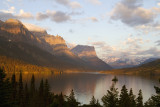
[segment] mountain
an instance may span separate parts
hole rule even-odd
[[[160,74],[160,59],[156,59],[156,60],[143,64],[139,66],[137,66],[130,68],[117,69],[105,71],[102,73],[108,73],[119,74],[123,74],[136,75],[151,76],[159,76]]]
[[[34,34],[37,38],[38,37],[39,40],[41,40],[41,44],[44,44],[42,45],[46,47],[44,48],[42,48],[46,51],[55,56],[61,60],[63,60],[63,62],[68,63],[69,63],[75,66],[75,65],[81,68],[93,70],[91,66],[90,68],[86,65],[85,61],[84,61],[70,51],[70,50],[67,46],[65,41],[62,37],[58,35],[56,36],[48,34],[46,31],[41,31],[43,30],[38,31],[36,28],[36,31],[32,29],[30,29],[30,33],[31,31],[33,35]]]
[[[40,29],[33,30],[33,29],[26,27],[23,23],[18,20],[14,19],[10,19],[4,22],[1,22],[0,27],[0,56],[5,56],[11,58],[20,60],[26,62],[30,64],[47,67],[52,67],[66,71],[94,71],[104,69],[107,67],[110,69],[110,67],[98,58],[96,57],[92,57],[92,59],[85,60],[81,58],[73,53],[71,51],[67,46],[65,40],[60,36],[56,36],[48,34],[46,30]],[[95,64],[97,65],[100,63],[101,66],[94,66]],[[94,49],[94,54],[96,55],[95,51]],[[94,63],[90,61],[95,61],[95,63]]]
[[[38,46],[37,44],[40,42],[38,38],[36,37],[30,32],[28,30],[19,20],[13,19],[8,19],[7,21],[3,22],[2,23],[0,29],[0,36],[2,36],[4,38],[8,39],[8,41],[20,42],[27,43],[29,44]]]
[[[143,62],[138,65],[141,66],[141,65],[149,63],[154,61],[160,58],[149,58],[147,59]]]
[[[71,50],[75,55],[76,55],[86,62],[88,65],[88,66],[92,66],[94,69],[99,70],[109,70],[113,68],[107,64],[103,61],[97,57],[95,50],[96,49],[92,46],[80,45],[78,45]]]
[[[103,60],[106,62],[114,68],[117,69],[125,68],[129,68],[137,66],[146,60],[148,58],[139,58],[141,57],[135,58],[120,58],[114,57],[110,57]]]

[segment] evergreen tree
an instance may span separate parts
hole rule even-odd
[[[39,91],[39,95],[42,96],[44,95],[44,85],[43,78],[40,83]]]
[[[30,87],[30,91],[31,97],[33,97],[35,92],[35,79],[34,75],[32,75]]]
[[[18,99],[20,106],[23,106],[24,105],[23,100],[24,94],[23,85],[22,76],[22,72],[20,72],[19,79],[19,83],[18,87],[19,85],[18,90]]]
[[[68,102],[70,107],[78,107],[79,102],[76,101],[73,89],[72,89],[70,94],[67,99]]]
[[[102,107],[100,104],[98,99],[97,98],[96,107]]]
[[[101,107],[100,102],[99,104],[99,100],[96,100],[94,96],[92,96],[91,100],[89,105],[92,107]]]
[[[39,90],[38,89],[39,93],[39,107],[44,107],[44,85],[43,78],[40,83]]]
[[[154,86],[156,93],[156,95],[151,96],[151,98],[145,103],[145,107],[160,107],[160,87]],[[160,80],[159,78],[159,82],[160,84]]]
[[[136,107],[143,107],[143,99],[142,92],[143,91],[139,90],[138,96],[136,100]]]
[[[114,78],[112,80],[115,85],[118,81],[118,79],[115,75]]]
[[[15,72],[12,76],[11,81],[11,85],[12,93],[11,98],[14,103],[15,103],[17,99],[16,100],[17,94],[17,84],[15,74]]]
[[[91,106],[95,106],[96,104],[96,100],[94,96],[92,96],[90,103]]]
[[[0,107],[7,107],[11,106],[12,102],[11,104],[10,98],[11,94],[11,89],[10,91],[11,87],[10,88],[11,85],[9,81],[9,79],[5,79],[6,76],[4,70],[2,69],[0,69]]]
[[[64,107],[64,103],[65,103],[64,97],[62,93],[61,91],[61,93],[58,97],[58,107]]]
[[[125,85],[124,85],[121,90],[121,92],[119,100],[119,107],[130,107],[129,97],[128,92],[128,91]]]
[[[29,106],[29,92],[27,83],[25,84],[24,97],[24,101],[25,105],[24,103],[25,107],[27,107]]]
[[[49,105],[50,100],[49,96],[50,98],[49,86],[47,78],[44,85],[44,97],[45,105]]]
[[[12,94],[11,83],[9,80],[9,78],[7,78],[7,80],[6,78],[4,82],[5,92],[6,96],[5,97],[7,101],[6,103],[9,105],[13,105],[12,104],[14,105],[14,103],[11,97]]]
[[[130,107],[136,107],[135,94],[134,96],[133,91],[131,87],[129,94]]]
[[[4,69],[0,69],[0,106],[5,106],[7,104],[5,104],[7,100],[5,97],[6,96],[4,83],[6,75],[5,74],[3,70]]]
[[[107,90],[107,94],[102,97],[102,100],[104,107],[117,107],[118,105],[118,91],[117,90],[119,89],[115,88],[115,85],[114,82],[110,88],[110,90]]]

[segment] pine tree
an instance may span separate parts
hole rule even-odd
[[[129,97],[128,92],[128,91],[125,85],[124,85],[121,90],[121,92],[119,100],[119,107],[130,107]]]
[[[5,75],[4,69],[0,68],[0,107],[6,107],[11,106],[10,95],[11,97],[11,91],[10,93],[11,86],[10,88],[11,85],[9,81],[9,79],[5,79],[6,77],[6,73]]]
[[[24,97],[24,103],[25,107],[28,107],[29,105],[29,92],[27,83],[25,84]]]
[[[152,95],[150,99],[145,103],[145,107],[160,107],[160,87],[154,86],[156,93],[156,95]],[[159,82],[160,84],[160,80],[159,78]]]
[[[96,102],[96,107],[102,107],[100,104],[98,98]]]
[[[129,97],[130,107],[136,107],[135,94],[134,96],[133,91],[131,87],[129,94]]]
[[[92,96],[90,103],[91,106],[95,106],[96,104],[96,100],[94,96]]]
[[[15,74],[15,72],[12,76],[11,81],[11,85],[12,93],[11,98],[14,103],[16,103],[17,98],[16,100],[17,94],[17,84]]]
[[[61,91],[61,93],[58,97],[58,107],[64,107],[64,103],[65,103],[64,97],[62,93]]]
[[[0,69],[0,106],[2,106],[2,107],[6,105],[5,102],[6,104],[7,99],[5,98],[6,94],[5,91],[4,80],[6,76],[3,70],[4,69]]]
[[[49,105],[50,100],[49,96],[50,98],[49,86],[47,78],[44,85],[44,97],[45,105]]]
[[[114,78],[112,80],[115,85],[118,81],[118,79],[115,75]]]
[[[107,94],[102,97],[102,100],[104,107],[117,107],[118,105],[118,91],[117,90],[119,89],[115,88],[115,85],[114,82],[110,88],[110,90],[107,90]]]
[[[142,92],[143,91],[139,90],[138,96],[136,100],[136,107],[143,107],[143,99]]]
[[[44,85],[43,78],[40,83],[39,91],[39,95],[42,96],[44,95]]]
[[[39,93],[38,97],[39,95],[39,102],[38,100],[39,106],[40,107],[44,107],[44,85],[43,78],[40,83],[39,90],[38,89]]]
[[[68,102],[70,107],[77,107],[79,103],[79,102],[76,101],[73,89],[72,89],[70,94],[67,99]]]
[[[89,105],[92,107],[101,107],[100,102],[99,104],[99,100],[96,100],[94,96],[92,96],[91,100]]]
[[[18,94],[18,99],[20,106],[23,106],[24,105],[23,100],[24,95],[23,84],[22,77],[22,73],[21,71],[19,77],[19,81]]]
[[[33,97],[35,93],[35,79],[34,75],[32,75],[30,87],[30,91],[31,97]]]

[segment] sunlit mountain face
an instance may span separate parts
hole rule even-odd
[[[77,53],[72,52],[67,46],[66,42],[65,41],[61,36],[57,35],[56,36],[48,34],[47,31],[35,25],[26,25],[26,26],[20,21],[16,19],[8,19],[8,20],[4,22],[2,20],[2,24],[0,28],[1,46],[1,55],[3,55],[9,57],[18,59],[31,64],[35,64],[40,66],[44,66],[53,67],[57,69],[69,70],[78,71],[83,71],[81,72],[88,71],[93,71],[108,70],[112,68],[96,56],[96,52],[93,46],[91,50],[85,49],[84,57],[85,56],[89,58],[92,57],[89,62],[87,61],[77,54],[81,54],[81,50]],[[91,63],[99,63],[99,66],[95,66]],[[86,47],[90,47],[88,46],[83,46]],[[4,45],[7,44],[9,45]]]

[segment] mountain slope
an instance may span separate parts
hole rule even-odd
[[[144,64],[146,64],[154,61],[158,59],[159,58],[151,58],[147,59],[138,65],[140,66]]]
[[[64,39],[62,37],[58,36],[49,35],[46,31],[30,31],[19,21],[14,19],[10,19],[8,20],[2,23],[2,24],[0,28],[0,54],[1,56],[5,56],[21,60],[27,62],[27,63],[36,65],[41,66],[53,67],[58,69],[67,70],[78,70],[85,71],[98,70],[94,67],[90,65],[89,65],[83,60],[76,55],[71,52],[67,46]]]
[[[93,67],[88,67],[85,62],[86,61],[84,61],[70,51],[66,44],[65,40],[60,36],[49,35],[48,33],[43,31],[44,32],[38,31],[32,31],[34,30],[30,31],[37,37],[43,42],[40,42],[44,44],[42,45],[46,47],[45,48],[44,50],[50,53],[58,58],[64,62],[67,63],[73,64],[75,67],[75,65],[79,67],[79,68],[83,68],[87,70],[95,70],[91,68]]]
[[[78,56],[88,64],[88,66],[92,66],[94,69],[99,70],[109,70],[113,68],[107,64],[103,61],[97,57],[94,47],[90,46],[80,45],[78,45],[71,50],[74,54]]]

